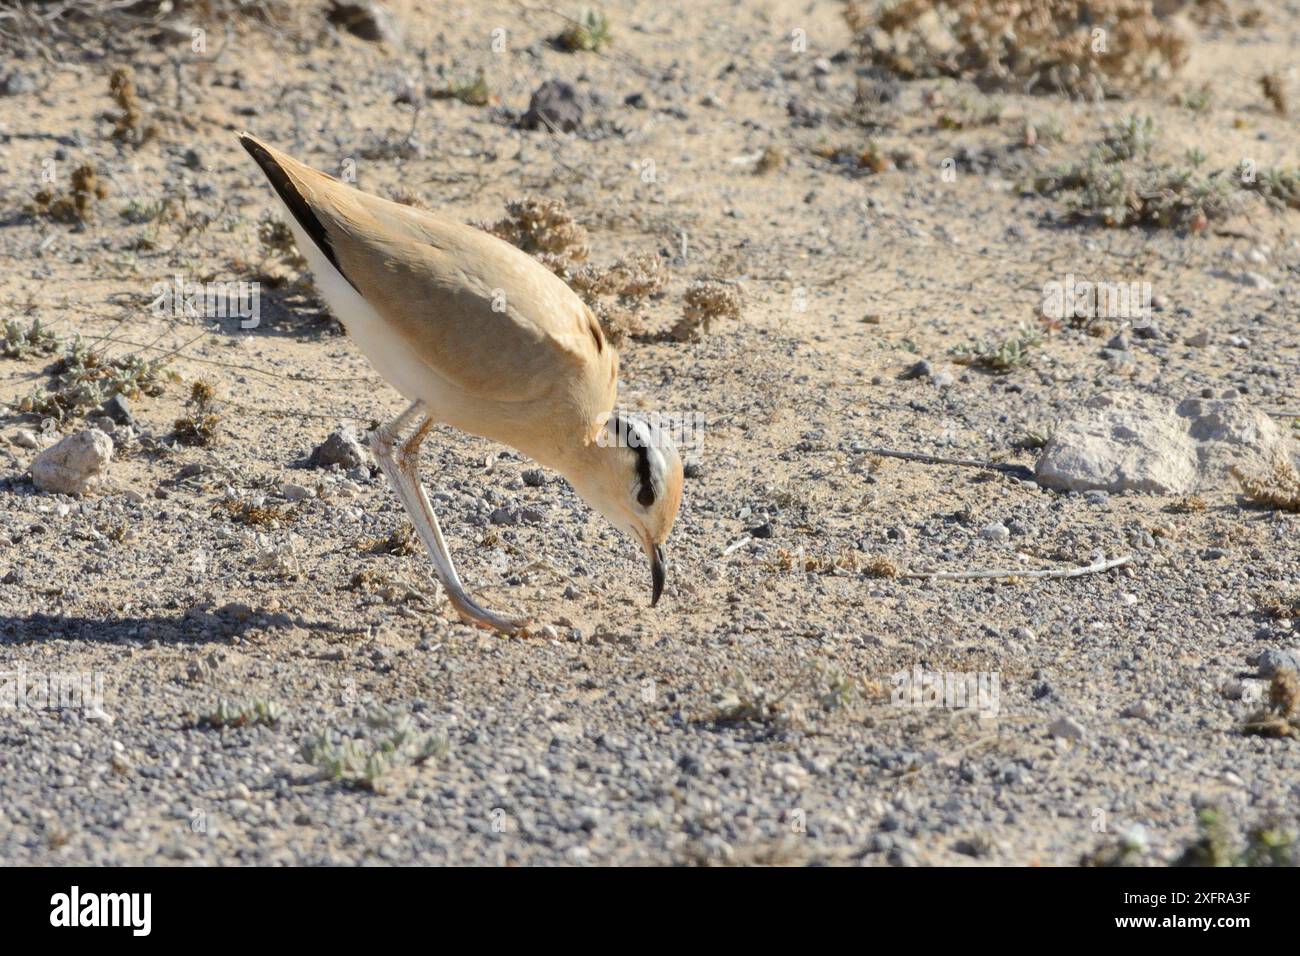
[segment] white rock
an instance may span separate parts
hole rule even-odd
[[[1150,720],[1153,715],[1153,710],[1149,702],[1145,700],[1141,700],[1124,708],[1121,712],[1120,716],[1124,718],[1134,718],[1146,720]]]
[[[1119,396],[1105,395],[1088,400],[1076,414],[1061,423],[1046,445],[1035,468],[1039,483],[1062,490],[1100,489],[1112,492],[1131,490],[1157,494],[1188,493],[1196,483],[1195,448],[1183,421],[1158,397],[1137,393]]]
[[[996,543],[1004,543],[1009,540],[1010,534],[1009,530],[1005,525],[995,522],[986,526],[981,530],[980,534],[983,539]]]
[[[94,485],[103,470],[112,459],[113,449],[112,439],[96,429],[89,429],[66,437],[34,459],[31,469],[34,484],[41,491],[74,495],[84,494]]]
[[[1054,737],[1075,740],[1083,739],[1085,730],[1077,721],[1067,716],[1061,716],[1049,728],[1049,733]]]
[[[40,443],[36,433],[28,429],[18,429],[10,438],[11,443],[18,447],[29,449],[36,449],[40,447]]]
[[[1177,408],[1177,414],[1186,421],[1189,434],[1195,442],[1201,479],[1196,490],[1207,490],[1218,486],[1236,490],[1237,484],[1230,471],[1236,465],[1250,472],[1270,473],[1276,459],[1293,456],[1294,448],[1287,436],[1268,415],[1239,400],[1194,398],[1183,401]]]
[[[305,487],[301,485],[293,483],[285,483],[282,488],[282,496],[289,501],[294,502],[305,500],[313,496],[311,491]]]
[[[1231,471],[1235,465],[1249,472],[1269,473],[1275,460],[1293,454],[1290,440],[1267,415],[1237,399],[1187,399],[1173,409],[1161,397],[1140,393],[1119,393],[1097,396],[1066,417],[1046,445],[1035,468],[1040,484],[1062,490],[1133,491],[1165,495],[1238,488]]]

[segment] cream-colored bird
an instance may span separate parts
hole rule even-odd
[[[370,445],[430,555],[438,577],[455,609],[465,618],[512,634],[531,623],[502,616],[481,606],[462,586],[418,472],[418,450],[433,424],[440,423],[511,446],[564,476],[594,509],[641,544],[652,564],[652,605],[658,602],[665,580],[664,547],[680,505],[683,475],[681,460],[668,435],[637,420],[614,414],[618,357],[589,309],[563,281],[521,250],[481,230],[359,191],[286,155],[244,133],[240,142],[258,163],[290,214],[289,223],[322,297],[379,374],[411,403],[399,417],[371,433]],[[412,423],[416,430],[403,441],[398,437]]]

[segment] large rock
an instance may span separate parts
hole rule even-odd
[[[1063,490],[1131,491],[1167,495],[1237,488],[1231,469],[1236,465],[1248,472],[1268,473],[1277,457],[1291,455],[1289,440],[1268,416],[1237,399],[1189,399],[1174,407],[1161,397],[1140,393],[1117,393],[1093,397],[1060,423],[1036,464],[1036,476],[1042,485]]]
[[[321,468],[336,464],[344,469],[349,470],[368,463],[368,455],[351,428],[344,426],[330,435],[311,452],[308,462],[311,466]]]
[[[114,445],[110,437],[97,429],[89,429],[68,436],[37,456],[32,463],[31,472],[34,484],[41,491],[80,496],[91,489],[112,457]]]
[[[520,124],[525,129],[536,130],[540,129],[555,132],[570,132],[581,127],[584,121],[584,99],[578,90],[570,84],[560,80],[547,80],[532,94],[528,111],[521,117]]]

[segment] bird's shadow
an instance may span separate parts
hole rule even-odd
[[[225,302],[219,318],[204,320],[219,334],[232,336],[253,334],[259,337],[288,338],[303,341],[316,341],[343,336],[344,331],[322,300],[308,287],[292,283],[274,285],[259,281],[258,298],[259,313],[254,325],[248,325],[249,318],[239,312],[239,307],[248,304]]]
[[[0,646],[16,644],[77,641],[107,644],[146,641],[175,645],[203,645],[228,642],[235,637],[265,636],[279,630],[299,629],[344,634],[360,634],[358,627],[343,627],[334,622],[308,620],[296,614],[257,612],[247,616],[225,613],[223,608],[200,606],[175,615],[103,616],[61,615],[38,611],[26,615],[0,614]]]

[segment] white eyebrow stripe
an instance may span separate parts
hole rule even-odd
[[[650,469],[651,482],[656,498],[662,497],[665,486],[665,477],[667,469],[667,465],[665,457],[657,446],[651,445],[648,449],[648,454]]]

